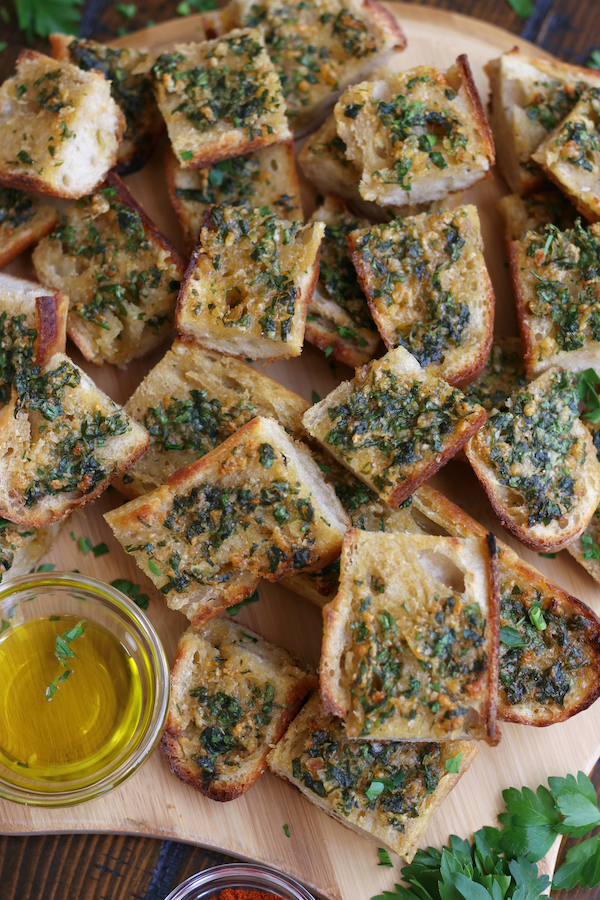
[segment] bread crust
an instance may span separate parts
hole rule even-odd
[[[225,619],[213,619],[201,629],[188,628],[179,641],[171,673],[171,696],[167,721],[161,741],[161,748],[167,757],[172,772],[181,780],[212,800],[226,802],[241,796],[253,785],[267,768],[267,755],[280,739],[299,709],[306,695],[316,684],[316,676],[299,668],[297,661],[286,651],[269,643],[252,630]],[[189,690],[215,681],[210,675],[210,666],[207,656],[194,664],[194,658],[205,646],[210,649],[216,645],[220,649],[224,642],[227,648],[239,646],[238,654],[244,654],[245,670],[254,663],[259,667],[258,674],[248,679],[237,672],[225,674],[219,666],[220,682],[217,686],[231,697],[231,687],[224,685],[225,681],[235,689],[236,681],[241,691],[248,684],[254,683],[264,689],[267,682],[275,688],[274,699],[278,707],[272,714],[272,721],[265,727],[258,746],[237,764],[228,779],[226,771],[206,782],[203,769],[196,763],[191,752],[198,739],[186,739],[186,720],[195,721],[186,708],[189,703]],[[214,765],[219,767],[219,759],[231,754],[217,754]],[[254,720],[250,712],[246,711],[249,723],[246,732]]]
[[[0,268],[5,266],[26,249],[36,243],[52,231],[58,220],[58,211],[50,206],[40,206],[37,199],[33,195],[30,199],[36,211],[20,225],[13,227],[6,221],[0,225]],[[0,191],[0,205],[2,205],[2,196]]]
[[[392,770],[403,769],[413,774],[415,768],[414,763],[415,753],[426,752],[430,748],[440,748],[439,764],[441,777],[433,791],[425,793],[411,816],[405,817],[403,830],[395,829],[376,801],[367,805],[361,787],[374,777],[374,770],[364,756],[365,745],[348,739],[339,721],[319,711],[318,695],[316,693],[306,704],[275,749],[269,754],[268,764],[271,771],[294,786],[309,800],[337,821],[369,840],[411,862],[423,838],[429,822],[445,798],[470,766],[479,750],[475,743],[464,741],[448,741],[442,744],[397,742],[398,753],[393,757]],[[330,790],[322,797],[307,786],[307,782],[294,774],[293,759],[300,759],[301,764],[305,762],[310,775],[310,759],[305,761],[303,755],[308,747],[312,748],[319,732],[331,735],[329,746],[323,753],[323,763],[344,762],[360,755],[365,771],[359,785],[349,787],[355,805],[350,805],[346,816],[340,814],[345,805],[335,802],[340,786],[335,782],[330,783]],[[445,762],[462,753],[459,772],[455,774],[445,772]]]

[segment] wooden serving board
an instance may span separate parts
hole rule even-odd
[[[0,801],[0,831],[10,834],[69,832],[123,832],[178,839],[269,864],[298,878],[320,894],[336,900],[366,900],[398,880],[398,869],[378,868],[375,846],[326,816],[288,784],[267,773],[244,797],[222,805],[207,799],[173,777],[159,749],[138,773],[106,797],[66,810],[42,810]],[[439,847],[453,832],[465,838],[484,824],[493,825],[502,805],[501,790],[510,786],[535,788],[549,776],[582,770],[589,772],[600,751],[600,706],[600,702],[568,722],[545,729],[505,724],[500,746],[492,750],[484,746],[472,767],[438,813],[427,834],[427,842]],[[74,515],[46,559],[67,570],[75,568],[107,582],[121,576],[141,585],[151,598],[149,613],[171,658],[187,619],[165,607],[164,599],[119,546],[101,517],[103,512],[122,501],[116,491],[110,491],[83,514]],[[482,67],[488,60],[517,44],[540,55],[540,51],[497,28],[461,15],[398,3],[389,3],[408,36],[408,49],[396,59],[398,69],[426,62],[448,67],[460,52],[468,55],[481,96],[487,97],[487,83]],[[502,530],[468,465],[452,461],[436,479],[436,485],[545,573],[600,613],[600,587],[564,552],[550,561],[520,546]],[[261,602],[241,611],[238,619],[291,651],[304,663],[317,665],[321,638],[321,613],[313,604],[281,587],[264,583],[260,589]],[[478,205],[486,246],[486,257],[497,298],[497,332],[503,334],[516,333],[513,301],[508,281],[500,225],[493,206],[504,188],[498,179],[481,183],[466,196]],[[323,355],[308,344],[300,358],[272,365],[267,374],[309,399],[314,388],[322,397],[351,372],[337,363],[335,377]],[[161,149],[143,172],[126,179],[133,192],[162,229],[181,247],[181,236],[167,199]],[[164,349],[124,370],[83,366],[117,402],[125,402],[144,375],[164,353]],[[188,17],[131,35],[119,42],[164,49],[174,40],[193,40],[199,17]],[[110,554],[97,559],[80,554],[69,532],[109,544]],[[21,259],[8,268],[16,274],[32,274],[27,259]],[[547,873],[554,869],[557,845],[541,865]],[[75,361],[82,363],[79,354],[71,347]],[[290,838],[284,834],[283,824],[289,825]]]

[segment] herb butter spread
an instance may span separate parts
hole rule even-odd
[[[169,719],[163,745],[180,777],[215,799],[233,799],[253,784],[265,768],[265,758],[271,746],[276,743],[314,679],[301,670],[287,652],[263,641],[252,632],[227,621],[213,619],[200,632],[190,627],[180,640],[172,677],[172,693]]]
[[[355,80],[376,55],[391,47],[392,43],[366,5],[349,0],[346,4],[335,0],[288,0],[284,4],[273,0],[245,1],[241,4],[243,26],[264,29],[266,45],[280,79],[288,113],[293,122],[304,109],[328,98],[351,80]]]
[[[279,142],[290,137],[280,83],[267,54],[261,33],[258,29],[235,30],[221,39],[201,43],[176,45],[174,52],[160,54],[152,69],[159,107],[165,119],[176,155],[186,168],[196,168],[198,161],[204,159],[203,153],[207,151],[207,162],[230,157],[232,148],[241,152]]]
[[[477,364],[482,342],[492,327],[493,299],[489,293],[486,300],[486,284],[489,280],[483,258],[479,221],[475,207],[466,206],[432,215],[424,214],[353,232],[351,240],[354,247],[353,259],[370,302],[375,320],[388,348],[402,346],[411,352],[423,367],[433,366],[441,376],[455,382]]]
[[[29,371],[33,361],[35,343],[38,336],[37,331],[27,319],[27,314],[12,316],[4,309],[0,314],[0,406],[5,404],[10,398],[10,389],[16,373],[22,370]]]
[[[203,343],[232,352],[243,352],[255,358],[299,355],[302,346],[305,318],[302,299],[313,278],[313,270],[324,226],[318,223],[308,226],[278,218],[268,207],[249,211],[235,207],[215,207],[211,209],[199,235],[197,248],[181,293],[177,327],[202,338]]]
[[[524,363],[521,352],[520,341],[516,339],[505,339],[500,342],[493,344],[487,364],[481,374],[473,381],[464,387],[463,391],[466,397],[484,407],[489,414],[493,409],[502,410],[507,410],[506,401],[514,392],[524,387],[527,383]]]
[[[546,224],[554,224],[562,230],[572,228],[575,222],[576,211],[564,194],[551,186],[544,190],[527,196],[512,194],[502,197],[498,203],[498,209],[504,221],[506,241],[521,240],[528,230],[544,233]]]
[[[389,75],[384,79],[348,87],[336,105],[334,113],[339,137],[345,142],[347,155],[363,173],[359,188],[363,199],[399,205],[432,200],[445,196],[449,177],[456,177],[464,187],[477,180],[489,167],[489,148],[480,128],[478,113],[463,83],[463,73],[454,68],[445,74],[430,66],[420,66],[408,71]]]
[[[27,223],[36,213],[39,204],[35,197],[23,191],[0,186],[0,241],[12,235],[14,231]]]
[[[81,198],[63,214],[55,231],[36,248],[34,260],[40,278],[65,290],[70,299],[68,327],[87,357],[99,362],[103,360],[115,364],[123,364],[146,353],[163,339],[172,324],[175,302],[183,273],[181,262],[150,230],[137,208],[129,203],[130,196],[124,189],[107,186],[96,193]]]
[[[398,347],[379,360],[358,370],[354,380],[342,384],[325,399],[306,413],[303,420],[310,434],[335,455],[384,500],[395,507],[412,493],[417,479],[421,481],[464,443],[482,420],[484,410],[467,402],[461,392],[422,370],[408,351]]]

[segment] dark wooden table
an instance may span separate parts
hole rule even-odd
[[[228,861],[229,857],[176,842],[115,835],[80,835],[76,836],[0,837],[0,900],[163,900],[170,891],[193,873]],[[452,10],[477,17],[520,35],[569,62],[584,65],[594,49],[600,49],[600,0],[535,0],[535,13],[527,20],[520,19],[511,9],[507,0],[413,0],[417,4]],[[119,34],[145,27],[148,22],[159,22],[175,17],[178,0],[140,0],[131,19],[103,0],[89,0],[83,7],[80,34],[105,41]],[[0,22],[0,39],[9,45],[0,56],[0,78],[8,76],[23,42],[11,6],[7,23]],[[600,900],[599,888],[560,892],[560,900]],[[600,761],[592,776],[600,798]],[[47,49],[45,42],[37,40],[33,46],[43,51]],[[573,842],[565,842],[561,849],[561,860]]]

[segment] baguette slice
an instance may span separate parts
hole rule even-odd
[[[0,268],[6,265],[19,254],[39,241],[52,230],[58,221],[58,211],[50,206],[41,205],[37,197],[21,190],[0,186]]]
[[[74,510],[93,500],[148,448],[147,431],[127,416],[123,409],[97,388],[91,379],[64,354],[56,352],[44,365],[30,366],[16,373],[9,402],[0,413],[0,515],[18,524],[43,527],[63,519]]]
[[[600,506],[595,511],[585,530],[577,540],[567,546],[568,551],[599,584],[600,582]],[[585,422],[591,434],[597,457],[600,461],[600,423],[595,423],[586,418]]]
[[[16,64],[16,74],[0,87],[0,183],[10,187],[40,192],[66,198],[79,198],[93,191],[115,164],[125,124],[124,116],[110,94],[110,85],[100,73],[95,71],[85,72],[70,63],[58,64],[54,59],[29,49],[21,51]]]
[[[140,384],[125,406],[126,413],[145,427],[150,436],[150,447],[144,455],[115,485],[126,497],[133,499],[159,487],[177,470],[189,465],[212,450],[257,415],[276,419],[292,436],[301,436],[301,416],[309,405],[303,399],[242,361],[201,347],[193,342],[176,340],[171,348]]]
[[[306,798],[342,824],[386,849],[411,862],[423,838],[429,822],[445,798],[469,767],[479,751],[476,744],[465,741],[449,741],[442,743],[389,742],[384,745],[350,740],[344,730],[341,721],[332,715],[323,715],[319,709],[318,695],[314,695],[296,718],[282,739],[268,757],[270,771],[296,786]],[[365,794],[372,783],[384,778],[391,780],[400,773],[404,775],[401,786],[386,789],[373,801]],[[456,758],[461,753],[459,773],[453,774],[446,772],[445,765],[448,760]]]
[[[542,191],[525,196],[514,194],[506,195],[500,198],[497,204],[497,208],[503,223],[505,240],[510,252],[510,245],[512,241],[521,240],[528,231],[535,231],[544,234],[546,224],[555,224],[561,231],[573,228],[576,217],[576,210],[561,191],[547,184]]]
[[[305,226],[276,217],[269,210],[255,209],[250,211],[231,206],[214,206],[207,213],[179,295],[175,320],[178,330],[209,348],[252,359],[272,359],[298,356],[302,350],[307,310],[319,273],[318,251],[325,226],[321,223]]]
[[[164,123],[153,96],[147,51],[124,47],[120,48],[109,46],[92,40],[56,33],[50,35],[52,57],[62,63],[71,63],[86,72],[92,70],[101,73],[110,83],[111,95],[126,119],[123,139],[118,151],[116,170],[119,175],[131,174],[143,168],[156,146],[164,130]]]
[[[454,455],[485,421],[486,414],[482,407],[467,402],[461,392],[423,369],[408,351],[400,347],[390,351],[382,358],[358,369],[352,381],[343,383],[304,414],[303,423],[309,434],[393,508],[397,507],[420,485]]]
[[[53,291],[39,284],[5,274],[0,274],[0,409],[8,402],[14,377],[23,369],[27,369],[33,365],[44,366],[54,354],[65,350],[68,297],[59,291]]]
[[[507,401],[513,393],[525,387],[528,382],[526,374],[521,342],[518,338],[505,338],[496,340],[492,345],[486,365],[478,377],[464,387],[463,392],[468,399],[481,405],[489,414],[494,410],[500,410],[504,411],[508,408]]]
[[[465,447],[466,454],[496,513],[505,527],[526,545],[537,551],[558,551],[577,539],[587,526],[600,501],[600,468],[591,435],[578,416],[579,398],[576,377],[569,373],[551,369],[510,397],[510,409],[494,413]]]
[[[538,376],[551,367],[558,366],[579,373],[590,367],[600,369],[600,275],[593,261],[600,252],[600,225],[583,226],[578,219],[574,227],[562,232],[553,225],[546,226],[545,233],[527,232],[520,241],[512,242],[510,249],[510,263],[520,331],[525,349],[525,363],[529,379]]]
[[[346,721],[346,732],[350,738],[374,740],[430,740],[481,739],[496,743],[496,702],[498,687],[499,604],[496,547],[493,535],[468,539],[364,532],[351,528],[343,542],[339,593],[324,609],[324,632],[320,671],[321,698],[324,711],[339,715]]]
[[[281,81],[289,120],[297,138],[320,121],[332,107],[340,93],[347,85],[362,79],[385,62],[392,52],[404,50],[406,39],[396,19],[376,0],[327,0],[309,5],[303,0],[291,0],[283,7],[275,0],[236,0],[243,27],[261,27],[264,31],[267,48]]]
[[[320,267],[319,278],[308,311],[305,334],[306,339],[341,362],[353,367],[365,364],[378,355],[381,341],[363,291],[358,281],[347,244],[347,237],[354,229],[368,227],[369,223],[365,220],[357,219],[336,195],[329,194],[312,216],[311,223],[322,222],[326,225],[320,248]]]
[[[253,785],[267,768],[267,755],[283,735],[306,695],[316,683],[314,675],[304,671],[287,651],[267,642],[257,634],[228,620],[216,617],[199,629],[190,626],[179,640],[171,675],[171,692],[167,722],[161,745],[173,772],[179,779],[213,800],[228,801],[239,797]]]
[[[600,88],[600,76],[591,69],[527,56],[515,48],[484,66],[491,86],[491,124],[498,151],[498,165],[511,190],[519,194],[530,193],[544,188],[545,180],[541,171],[531,158],[537,148],[575,105],[588,85]]]
[[[319,568],[337,557],[348,520],[332,488],[325,483],[307,448],[291,439],[274,420],[257,417],[197,462],[173,474],[163,486],[104,515],[116,537],[165,596],[168,607],[182,611],[196,626],[251,595],[262,577],[274,582],[293,570]]]
[[[454,386],[462,386],[481,372],[488,357],[492,340],[494,316],[494,294],[483,256],[483,243],[476,207],[469,205],[439,212],[395,219],[391,223],[354,230],[347,236],[353,262],[377,327],[388,349],[402,346],[411,352],[422,366]]]
[[[537,149],[532,158],[552,181],[568,196],[579,212],[592,222],[597,222],[600,217],[600,86],[588,90],[562,122],[548,136]]]
[[[280,81],[266,50],[261,30],[255,29],[234,29],[218,39],[196,43],[176,44],[173,51],[160,54],[152,68],[157,102],[166,124],[173,150],[179,163],[186,169],[202,168],[223,160],[289,141],[293,137],[288,127]]]
[[[68,334],[87,359],[97,365],[107,362],[122,366],[145,355],[161,343],[172,329],[176,297],[185,271],[185,261],[168,239],[161,233],[135,200],[118,176],[111,173],[99,191],[82,199],[63,213],[58,228],[37,246],[32,257],[38,276],[43,282],[65,291],[70,299]]]
[[[300,191],[295,165],[293,143],[288,143],[266,148],[253,153],[221,161],[205,168],[196,170],[186,170],[180,166],[171,148],[167,148],[165,161],[169,198],[182,228],[189,253],[193,252],[208,207],[212,205],[230,205],[262,208],[266,206],[283,219],[303,221]]]
[[[58,523],[39,529],[13,523],[6,519],[0,519],[0,584],[6,576],[12,579],[30,572],[51,547],[58,535],[61,525]],[[0,620],[0,627],[4,624]]]
[[[421,66],[349,87],[340,98],[334,110],[338,134],[346,146],[346,154],[361,173],[359,192],[363,198],[380,204],[401,207],[438,200],[453,192],[465,190],[483,178],[488,178],[495,159],[492,137],[471,73],[467,56],[459,56],[455,65],[444,74],[432,66]]]

